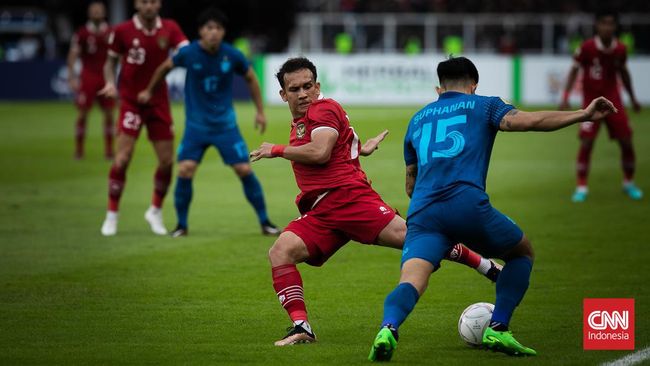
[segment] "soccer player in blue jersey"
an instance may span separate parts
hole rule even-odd
[[[403,250],[400,283],[385,299],[383,321],[368,358],[373,361],[389,361],[397,345],[398,330],[426,288],[431,274],[454,242],[462,242],[472,249],[487,257],[501,258],[506,262],[496,282],[496,303],[490,324],[484,333],[482,341],[485,347],[512,355],[535,355],[536,351],[517,342],[508,328],[513,311],[522,299],[528,287],[534,256],[531,244],[517,225],[509,218],[492,207],[485,189],[487,171],[494,140],[498,131],[553,131],[578,122],[600,119],[617,110],[610,101],[602,97],[595,99],[584,109],[571,112],[544,111],[534,112],[519,111],[499,98],[475,95],[479,77],[477,69],[468,58],[458,57],[441,62],[437,69],[440,85],[437,89],[440,98],[416,113],[409,124],[404,143],[404,154],[406,166],[406,190],[411,199],[407,220],[407,233]]]
[[[175,205],[178,221],[178,225],[172,233],[173,237],[187,236],[188,232],[188,215],[190,202],[192,198],[192,180],[198,166],[207,148],[213,146],[217,148],[225,164],[230,165],[241,180],[246,198],[255,210],[264,235],[279,235],[280,231],[268,218],[261,184],[253,172],[249,162],[247,146],[242,137],[238,128],[233,104],[232,87],[234,74],[242,75],[246,81],[256,108],[255,125],[263,134],[266,124],[259,83],[253,69],[242,53],[224,41],[226,18],[219,10],[211,8],[203,12],[199,17],[199,39],[182,48],[159,67],[154,74],[147,88],[138,95],[139,103],[147,103],[155,89],[170,70],[177,66],[187,69],[185,85],[186,128],[178,152],[179,169],[175,191]]]

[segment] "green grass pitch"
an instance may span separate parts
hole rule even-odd
[[[142,217],[151,197],[154,156],[146,137],[140,139],[127,179],[117,237],[105,238],[98,233],[105,211],[109,163],[103,160],[100,115],[95,111],[90,118],[86,160],[73,161],[73,106],[67,103],[1,103],[0,112],[0,364],[261,364],[266,365],[367,364],[366,357],[381,318],[383,299],[399,279],[399,251],[349,243],[321,269],[300,264],[311,321],[320,341],[313,345],[275,348],[272,342],[283,336],[289,321],[274,295],[266,253],[274,239],[261,236],[253,211],[246,202],[239,181],[214,150],[209,151],[195,178],[194,199],[190,214],[191,236],[181,239],[153,236]],[[635,203],[622,195],[618,148],[602,134],[595,148],[589,200],[580,206],[569,202],[573,187],[577,127],[554,133],[499,134],[493,155],[487,188],[494,206],[515,219],[531,239],[537,254],[529,292],[514,316],[512,327],[520,341],[537,349],[539,357],[522,360],[466,347],[457,335],[457,317],[468,304],[481,301],[494,302],[494,286],[468,268],[448,262],[432,278],[429,289],[401,330],[401,340],[393,361],[398,364],[594,364],[618,358],[629,352],[582,350],[582,300],[588,297],[633,297],[636,301],[636,349],[650,345],[650,301],[649,198]],[[373,156],[361,159],[364,168],[386,201],[405,212],[409,201],[404,192],[402,139],[406,123],[417,107],[348,107],[351,122],[363,140],[387,128],[392,132]],[[284,226],[298,214],[293,202],[297,190],[288,161],[274,158],[253,164],[262,183],[272,221]],[[251,149],[264,141],[287,142],[290,117],[287,107],[268,107],[269,128],[263,138],[252,129],[253,107],[242,103],[237,106],[240,127]],[[650,195],[650,110],[632,116],[637,151],[638,183]],[[164,207],[166,226],[173,229],[175,218],[171,193]],[[173,106],[179,137],[184,123],[182,105]]]

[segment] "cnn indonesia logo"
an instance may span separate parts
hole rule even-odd
[[[583,306],[583,348],[586,350],[634,350],[634,299],[584,299]]]

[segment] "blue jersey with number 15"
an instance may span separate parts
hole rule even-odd
[[[234,73],[245,75],[249,68],[249,64],[244,55],[228,43],[222,42],[216,53],[209,53],[201,47],[199,41],[193,41],[192,43],[180,49],[173,59],[174,65],[186,68],[185,93],[186,126],[193,130],[218,132],[232,129],[236,127],[236,119],[233,104],[233,97],[232,93]]]
[[[404,143],[404,156],[406,165],[417,164],[418,173],[408,213],[409,217],[423,209],[433,201],[447,198],[468,185],[484,190],[492,148],[501,119],[514,107],[497,97],[489,97],[453,92],[442,93],[438,100],[428,105],[415,114],[409,124]]]

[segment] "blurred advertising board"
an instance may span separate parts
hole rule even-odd
[[[442,55],[399,55],[377,54],[337,55],[305,55],[316,65],[318,72],[318,80],[321,84],[321,89],[324,96],[335,99],[344,105],[424,105],[437,99],[435,88],[438,83],[436,73],[436,64],[446,58]],[[511,58],[504,56],[483,55],[470,57],[476,64],[480,74],[479,92],[484,95],[497,95],[510,99],[512,86]],[[264,66],[264,93],[266,102],[272,104],[282,104],[279,94],[280,87],[275,75],[281,66],[292,55],[267,55]]]

